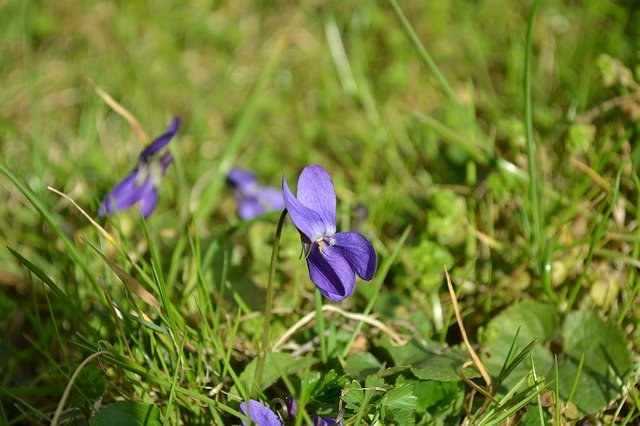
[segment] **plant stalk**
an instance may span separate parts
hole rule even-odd
[[[270,321],[272,311],[274,288],[273,284],[281,234],[287,214],[286,208],[282,213],[277,224],[277,228],[275,233],[270,263],[269,273],[267,287],[265,309],[264,309],[262,342],[259,357],[257,361],[254,379],[254,385],[251,394],[252,398],[255,397],[257,392],[261,389],[264,366],[266,355],[269,349]]]

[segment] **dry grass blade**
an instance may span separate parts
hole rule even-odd
[[[160,302],[134,278],[123,269],[105,256],[95,247],[85,240],[90,247],[99,255],[130,291],[138,296],[145,303],[157,309],[160,309]]]
[[[141,298],[147,304],[155,308],[160,308],[160,305],[157,299],[138,282],[119,266],[106,257],[96,248],[93,245],[89,244],[96,252],[107,264],[112,270],[121,280],[129,290]],[[87,213],[69,196],[49,186],[47,189],[66,199],[68,201],[81,212],[100,233],[105,239],[117,248],[116,240]]]
[[[71,391],[74,383],[82,369],[90,362],[94,359],[100,356],[111,354],[107,351],[100,351],[91,355],[84,360],[78,367],[70,379],[55,412],[54,416],[51,423],[51,426],[56,426],[62,413],[64,407]]]
[[[456,295],[447,270],[445,270],[446,279],[456,318],[466,348],[473,361],[483,378],[487,386],[491,386],[491,378],[484,365],[469,342],[461,316]]]
[[[147,144],[150,139],[139,122],[132,113],[131,113],[114,99],[105,91],[96,85],[94,89],[104,102],[119,115],[124,118],[136,133],[143,145]]]
[[[401,336],[382,322],[370,316],[362,314],[350,313],[332,305],[322,305],[322,312],[334,312],[344,317],[349,319],[366,323],[388,335],[394,344],[400,346],[407,343],[407,339]],[[273,346],[273,350],[276,351],[280,349],[297,331],[315,319],[316,312],[314,311],[307,314],[290,327],[277,341]]]
[[[110,234],[101,226],[87,213],[70,197],[62,192],[48,185],[47,189],[62,197],[71,203],[79,212],[85,216],[89,221],[100,233],[107,241],[117,248],[117,244],[115,238]]]

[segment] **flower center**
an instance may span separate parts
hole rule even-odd
[[[323,236],[317,239],[316,238],[315,244],[316,242],[321,253],[323,250],[323,246],[325,243],[330,245],[331,246],[335,245],[336,241],[334,236]]]

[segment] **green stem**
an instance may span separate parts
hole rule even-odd
[[[462,108],[461,103],[454,90],[442,73],[440,71],[437,65],[416,34],[407,18],[402,11],[396,0],[389,0],[389,1],[401,24],[417,51],[421,59],[435,76],[439,84],[445,93],[448,99],[453,102],[458,106]]]
[[[322,362],[326,364],[328,359],[327,352],[327,346],[325,332],[325,326],[322,305],[322,296],[319,290],[316,287],[315,296],[316,322],[317,326],[317,332],[320,340],[321,358]]]
[[[536,12],[539,4],[539,0],[533,2],[528,22],[526,37],[524,72],[524,108],[525,134],[527,149],[528,172],[530,184],[529,193],[531,208],[532,234],[537,257],[538,271],[540,275],[542,288],[543,292],[553,299],[555,299],[549,278],[550,274],[545,274],[546,244],[543,226],[543,214],[541,205],[542,201],[540,196],[539,185],[539,176],[538,172],[535,145],[533,138],[532,109],[531,80],[531,67],[533,28]]]
[[[271,257],[266,297],[266,305],[265,303],[262,343],[259,357],[257,362],[254,380],[254,386],[251,393],[252,397],[256,396],[257,391],[261,389],[263,371],[266,355],[269,349],[270,319],[271,318],[273,299],[273,284],[281,234],[288,210],[284,209],[279,219],[274,239]]]

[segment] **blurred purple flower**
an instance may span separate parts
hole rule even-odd
[[[238,215],[243,220],[250,220],[267,212],[285,209],[282,192],[277,189],[258,185],[257,180],[254,174],[246,170],[238,168],[234,168],[227,174],[227,180],[235,189],[238,208]]]
[[[283,176],[284,203],[293,222],[301,234],[310,276],[312,280],[324,296],[333,301],[342,301],[354,292],[356,281],[356,274],[364,280],[371,280],[375,274],[377,262],[375,252],[370,242],[361,234],[353,232],[336,232],[336,198],[333,182],[325,169],[318,165],[312,165],[305,168],[299,177],[297,189],[297,198],[291,192]]]
[[[327,426],[342,425],[342,413],[337,418],[325,417],[321,417],[317,415],[312,415],[311,418],[313,426]],[[285,403],[287,410],[290,419],[295,420],[297,413],[297,400],[293,397],[289,396],[285,398]]]
[[[282,426],[282,423],[276,414],[270,408],[255,400],[249,400],[249,402],[242,402],[240,405],[240,412],[251,419],[251,421],[255,423],[259,426]],[[249,424],[246,421],[242,420],[242,424],[246,426]]]
[[[316,415],[315,415],[311,417],[311,418],[313,422],[313,426],[332,426],[341,425],[343,424],[341,420],[327,417],[320,417]]]
[[[166,152],[159,158],[155,155],[166,146],[178,130],[180,123],[179,118],[175,117],[170,124],[166,132],[157,138],[140,152],[137,166],[106,195],[98,211],[100,217],[127,209],[140,202],[140,211],[144,218],[148,218],[156,206],[158,194],[157,188],[162,177],[173,160],[171,153]]]
[[[275,412],[265,405],[258,401],[254,400],[240,403],[240,412],[244,415],[248,417],[259,426],[282,426],[283,423]],[[324,418],[314,415],[311,418],[313,426],[329,426],[342,425],[342,415],[339,415],[338,418]],[[290,396],[285,399],[285,404],[287,411],[289,421],[295,421],[297,414],[297,400]],[[242,422],[245,426],[249,423],[243,420]]]

